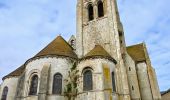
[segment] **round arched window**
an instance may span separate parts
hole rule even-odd
[[[32,75],[30,87],[29,95],[36,95],[37,94],[38,82],[38,75],[34,75],[33,77]]]

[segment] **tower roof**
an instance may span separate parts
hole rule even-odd
[[[73,50],[73,48],[60,36],[59,36],[55,39],[43,49],[37,54],[36,53],[35,57],[45,56],[48,55],[52,55],[65,56],[73,58],[77,58],[77,56]]]
[[[128,53],[132,58],[133,59],[136,61],[142,61],[146,60],[145,54],[145,50],[144,43],[139,43],[141,44],[138,44],[130,46],[127,47],[127,51]]]
[[[82,59],[95,58],[97,57],[106,58],[113,61],[115,64],[116,62],[116,60],[112,58],[108,52],[101,46],[99,45],[95,45],[95,46],[90,52],[85,55]]]

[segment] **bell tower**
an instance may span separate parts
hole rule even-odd
[[[119,14],[117,6],[117,1],[115,0],[77,0],[77,24],[76,29],[77,27],[76,40],[76,52],[79,58],[81,58],[84,56],[97,45],[101,45],[117,62],[117,72],[116,76],[118,80],[120,80],[117,85],[117,93],[119,96],[120,100],[130,100],[130,97],[128,83],[125,65],[124,66],[123,55],[125,54],[126,50],[126,46],[125,42],[123,29],[122,25],[120,21]]]
[[[77,42],[77,53],[79,57],[81,57],[88,53],[91,49],[93,49],[96,44],[99,45],[103,46],[111,55],[113,57],[116,59],[117,55],[116,56],[117,49],[116,51],[117,48],[121,49],[123,45],[124,46],[125,46],[123,30],[119,17],[119,15],[117,7],[116,0],[78,0],[77,7],[77,38],[76,36]]]

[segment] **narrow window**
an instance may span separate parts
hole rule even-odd
[[[92,83],[93,85],[92,74],[91,70],[86,70],[83,74],[83,90],[85,91],[92,90],[92,85],[93,87]]]
[[[129,71],[131,71],[131,68],[129,66]]]
[[[100,1],[98,3],[98,17],[103,17],[104,15],[103,3],[104,2]]]
[[[38,82],[38,76],[36,75],[34,75],[31,80],[30,88],[29,95],[36,95],[37,94]]]
[[[132,85],[132,90],[134,90],[134,87]]]
[[[88,15],[89,21],[90,21],[94,19],[94,15],[93,8],[92,4],[89,4],[88,7]]]
[[[52,93],[55,94],[61,94],[62,92],[62,75],[59,73],[58,73],[54,75],[53,80],[53,88]]]
[[[112,87],[113,91],[116,91],[115,82],[115,76],[113,71],[112,74]]]
[[[7,85],[6,88],[5,86],[2,93],[2,97],[1,100],[7,100],[8,89]]]
[[[74,40],[71,40],[71,46],[74,46],[75,42],[74,44]]]
[[[123,42],[123,34],[120,30],[118,33],[119,33],[119,39],[121,45]]]

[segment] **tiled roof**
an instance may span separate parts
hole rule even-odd
[[[25,70],[25,66],[23,65],[21,66],[12,72],[2,78],[4,80],[6,78],[11,77],[20,76],[23,72]]]
[[[130,46],[127,47],[127,51],[128,53],[132,58],[133,59],[136,61],[142,61],[146,60],[145,53],[145,48],[143,43],[139,44]]]
[[[166,91],[161,92],[161,94],[162,96],[168,93],[170,93],[170,89],[169,89]]]
[[[95,45],[95,46],[90,52],[85,55],[82,59],[93,58],[94,57],[98,57],[107,58],[114,61],[114,63],[116,63],[115,59],[113,59],[110,55],[103,47],[99,45]]]
[[[64,56],[73,58],[77,58],[77,56],[74,52],[72,47],[60,36],[59,36],[55,39],[48,45],[46,47],[33,57],[33,58],[38,57],[49,55],[53,55]],[[18,68],[14,71],[4,77],[3,76],[3,80],[6,78],[16,76],[20,76],[25,69],[25,67],[23,64],[22,66]]]
[[[54,55],[65,56],[73,58],[77,58],[77,56],[73,50],[73,48],[60,36],[59,36],[55,39],[48,45],[36,55],[34,56],[37,57],[49,55]]]

